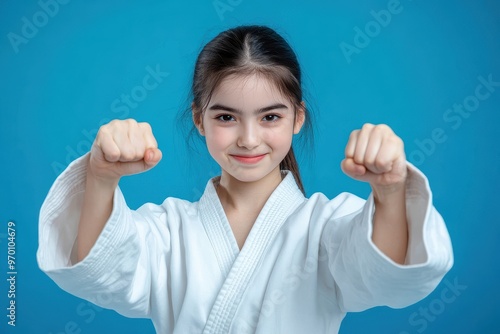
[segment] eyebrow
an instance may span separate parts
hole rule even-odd
[[[242,112],[241,110],[222,105],[223,104],[215,104],[211,106],[208,110],[214,111],[219,110],[230,112],[238,114],[241,114]],[[258,114],[267,112],[272,110],[279,109],[287,109],[289,108],[285,105],[281,103],[277,103],[254,111],[254,114]]]

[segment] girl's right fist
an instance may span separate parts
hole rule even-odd
[[[140,173],[148,170],[154,167],[162,159],[162,154],[153,135],[151,127],[147,122],[139,123],[131,118],[126,120],[114,120],[100,128],[92,147],[90,156],[88,172],[93,176],[104,181],[117,182],[122,176]]]

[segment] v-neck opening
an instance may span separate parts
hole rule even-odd
[[[276,200],[283,201],[283,205],[276,209],[290,205],[290,196],[297,196],[302,199],[305,198],[296,185],[292,172],[285,170],[281,170],[282,180],[273,191],[262,208],[252,226],[243,246],[240,250],[235,236],[216,190],[217,185],[220,181],[220,176],[214,177],[207,182],[206,189],[199,202],[199,208],[203,223],[206,231],[212,244],[222,272],[224,276],[227,276],[233,264],[239,255],[247,249],[249,244],[255,237],[253,236],[263,223],[262,222],[268,214],[271,207],[276,207]],[[271,219],[267,225],[271,225],[274,223]]]
[[[214,201],[217,207],[217,212],[219,217],[219,221],[224,225],[224,230],[228,231],[230,232],[225,234],[228,238],[231,245],[231,250],[236,251],[236,255],[240,253],[244,246],[240,249],[228,218],[217,192],[217,187],[220,181],[220,175],[212,180],[212,185],[214,189],[215,195]]]
[[[201,213],[209,237],[215,243],[221,239],[221,235],[216,235],[216,231],[229,230],[231,234],[231,242],[227,241],[229,235],[225,232],[225,247],[233,247],[233,255],[232,262],[223,263],[223,270],[226,274],[224,283],[221,288],[212,308],[204,333],[211,333],[228,332],[230,324],[243,295],[247,288],[252,276],[257,269],[266,251],[289,216],[304,202],[305,198],[297,186],[292,173],[288,171],[281,171],[287,175],[269,197],[254,223],[240,252],[236,240],[212,182],[207,185],[207,194],[202,197],[203,204],[200,210],[207,210]],[[207,205],[209,201],[216,207],[217,217],[211,216]],[[217,255],[222,262],[229,259],[222,253]],[[218,247],[213,250],[217,252],[229,252],[227,248],[222,251],[222,247]],[[224,226],[216,228],[216,224]],[[216,222],[210,220],[215,218]],[[235,247],[238,251],[234,252]]]
[[[237,241],[236,236],[232,228],[219,196],[218,197],[217,188],[220,184],[220,176],[212,178],[211,183],[215,192],[215,197],[217,204],[217,211],[219,218],[223,225],[225,225],[225,230],[231,231],[230,235],[226,234],[230,240],[228,240],[232,245],[232,250],[237,249],[237,256],[243,251],[258,222],[262,220],[265,212],[269,211],[268,207],[272,196],[284,181],[288,174],[292,174],[291,172],[284,170],[280,170],[281,181],[271,193],[267,200],[254,221],[246,238],[241,249],[240,249]]]
[[[233,262],[240,252],[239,248],[222,206],[218,197],[214,183],[221,176],[212,178],[207,184],[205,191],[199,201],[199,212],[205,229],[213,248],[222,273],[225,278],[228,274]]]

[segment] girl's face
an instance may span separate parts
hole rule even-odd
[[[295,107],[286,96],[282,95],[273,83],[261,75],[251,75],[247,76],[230,76],[223,80],[214,93],[203,115],[202,123],[195,122],[201,135],[205,136],[209,152],[221,167],[223,171],[223,178],[225,173],[242,182],[252,182],[260,180],[273,172],[279,173],[279,165],[290,149],[293,135],[299,132],[304,121],[304,111],[300,107],[295,117]]]

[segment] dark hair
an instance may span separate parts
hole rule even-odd
[[[269,27],[251,25],[253,26],[239,26],[222,32],[204,46],[197,58],[195,66],[191,91],[195,118],[200,117],[208,105],[214,92],[223,79],[231,75],[247,75],[255,73],[261,74],[274,83],[282,94],[288,97],[295,109],[302,108],[305,114],[305,121],[302,128],[301,135],[305,132],[311,135],[308,139],[312,140],[312,129],[309,110],[301,104],[303,97],[301,79],[301,70],[294,51],[282,36]],[[300,190],[305,193],[295,155],[292,146],[280,165],[281,170],[291,170]],[[194,126],[190,131],[189,136],[196,132]],[[189,115],[191,119],[191,109]]]

